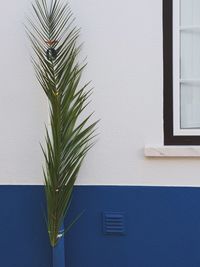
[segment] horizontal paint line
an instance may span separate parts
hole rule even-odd
[[[79,183],[75,184],[75,187],[95,187],[118,188],[120,187],[125,188],[146,188],[184,188],[200,188],[200,185],[182,185],[176,184],[178,185],[173,185],[151,184],[91,184],[77,184]],[[31,186],[36,186],[40,187],[45,185],[44,184],[34,183],[0,183],[0,186]]]

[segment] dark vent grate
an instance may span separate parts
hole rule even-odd
[[[104,234],[109,235],[124,235],[125,233],[125,218],[124,213],[116,212],[104,212],[103,215],[103,230]]]

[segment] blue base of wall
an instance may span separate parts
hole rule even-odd
[[[200,188],[147,187],[89,186],[76,186],[74,192],[70,213],[66,221],[66,226],[79,213],[85,209],[85,213],[73,227],[65,238],[66,260],[66,267],[190,267],[200,267]],[[44,216],[44,199],[42,186],[0,186],[0,266],[5,267],[52,267],[52,252],[49,245]],[[126,235],[105,235],[102,226],[102,212],[122,212],[125,216]]]

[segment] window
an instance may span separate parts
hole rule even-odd
[[[164,65],[164,145],[200,145],[200,0],[163,0],[163,33]]]

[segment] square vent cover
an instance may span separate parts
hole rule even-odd
[[[103,212],[103,231],[105,235],[125,235],[126,231],[125,226],[125,213],[121,212]]]

